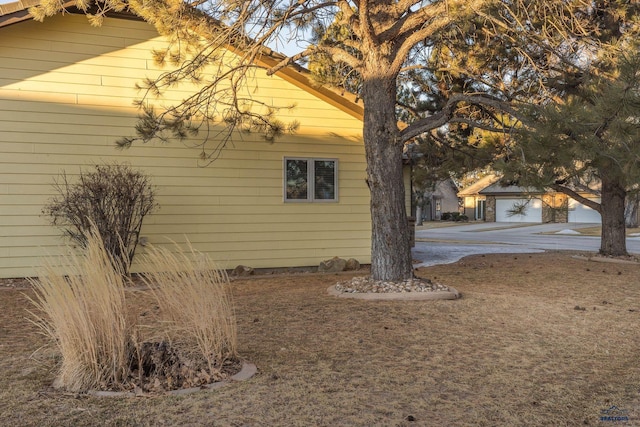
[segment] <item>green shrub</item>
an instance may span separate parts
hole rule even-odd
[[[465,215],[458,212],[446,212],[441,214],[441,220],[444,221],[453,221],[457,222],[462,221],[468,221],[468,217]]]

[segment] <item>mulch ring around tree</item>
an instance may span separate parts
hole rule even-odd
[[[348,298],[370,300],[449,300],[461,298],[462,295],[455,289],[449,286],[423,278],[416,277],[399,282],[381,281],[374,280],[370,277],[364,276],[359,276],[349,280],[340,282],[328,288],[328,294],[343,298]]]

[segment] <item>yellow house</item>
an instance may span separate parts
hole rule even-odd
[[[187,142],[136,144],[130,149],[116,150],[115,140],[132,135],[138,112],[131,102],[141,96],[134,88],[136,83],[163,72],[152,60],[151,50],[165,43],[152,26],[139,20],[118,17],[106,18],[102,27],[92,27],[82,14],[65,14],[46,19],[44,23],[31,20],[27,8],[34,0],[0,5],[0,277],[33,276],[44,255],[57,253],[66,240],[41,212],[44,205],[54,194],[53,181],[64,171],[71,177],[96,164],[108,162],[126,163],[149,174],[156,187],[159,209],[145,219],[142,234],[152,244],[189,241],[228,269],[242,263],[256,268],[317,265],[320,261],[334,256],[351,257],[370,264],[370,218],[364,149],[362,139],[362,105],[348,95],[312,86],[304,69],[288,68],[271,77],[258,71],[251,83],[252,95],[273,106],[295,104],[295,109],[281,113],[283,121],[298,120],[299,130],[270,144],[255,134],[236,135],[233,145],[223,150],[219,159],[207,167],[198,166],[198,140]],[[312,172],[315,164],[323,164],[333,182],[329,194],[298,197],[286,181],[286,168],[307,165]],[[170,94],[177,100],[186,92]]]

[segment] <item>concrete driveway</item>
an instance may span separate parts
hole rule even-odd
[[[417,266],[427,266],[440,264],[453,263],[468,255],[488,253],[529,253],[542,252],[546,250],[574,250],[598,252],[600,245],[600,237],[582,236],[578,234],[571,234],[576,229],[599,225],[597,224],[525,224],[503,223],[488,223],[482,222],[446,227],[420,230],[416,230],[416,245],[413,251],[413,258],[421,262]],[[640,253],[640,237],[627,238],[627,248],[630,253]]]

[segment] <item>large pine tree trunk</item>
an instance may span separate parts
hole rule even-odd
[[[395,104],[396,90],[394,78],[371,78],[364,81],[362,93],[364,104],[364,130],[363,134],[367,161],[367,179],[371,196],[370,206],[372,223],[371,272],[372,278],[376,280],[397,281],[413,277],[410,239],[404,202],[404,189],[402,165],[403,144],[401,142],[395,114]]]
[[[601,243],[600,252],[602,255],[615,256],[627,255],[626,244],[625,211],[625,199],[626,193],[625,188],[618,182],[603,176],[602,180],[601,201],[601,212],[602,222]]]

